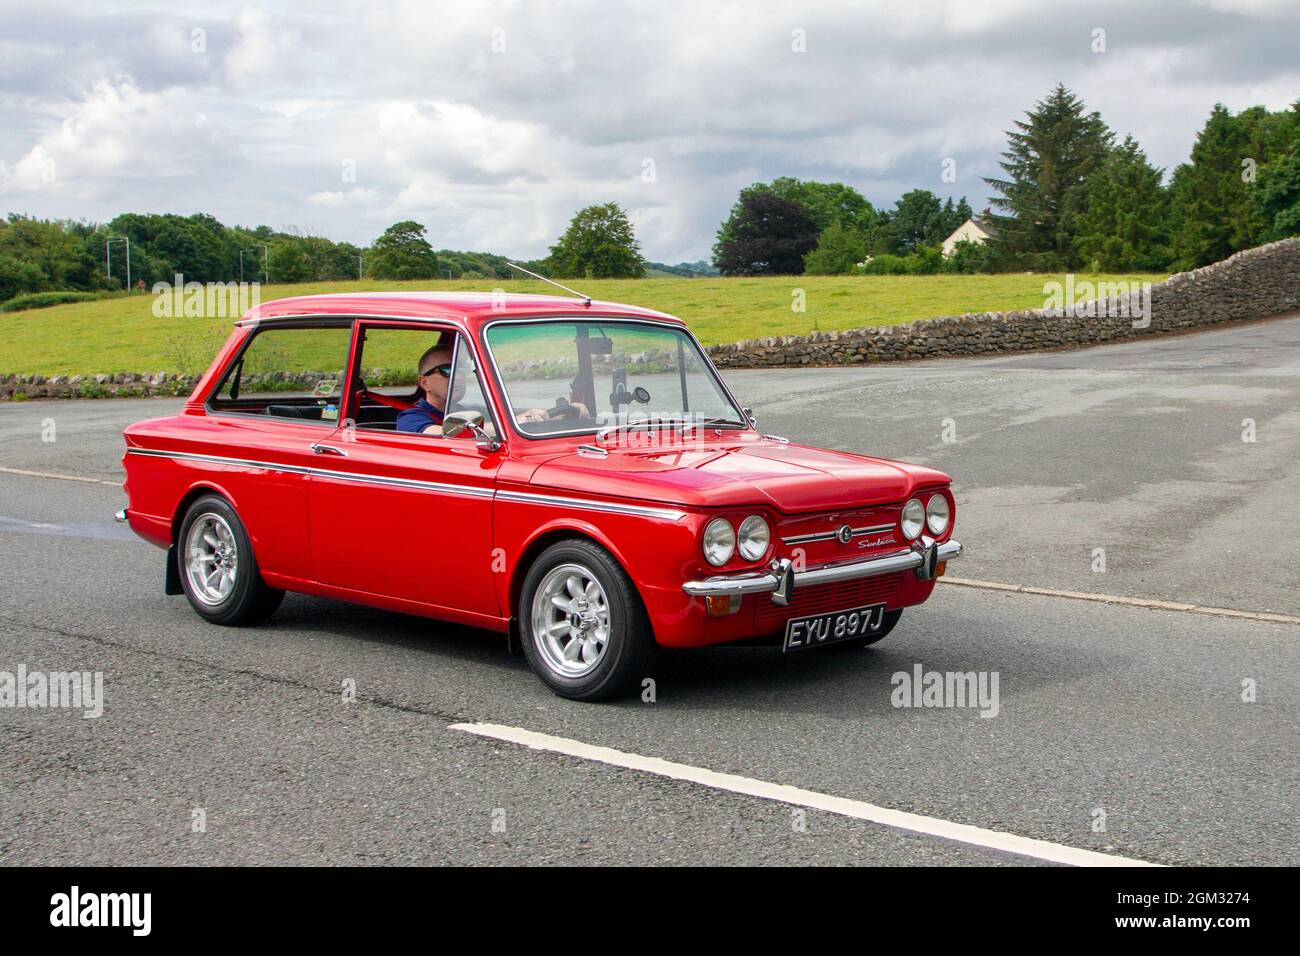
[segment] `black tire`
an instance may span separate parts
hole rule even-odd
[[[235,626],[254,624],[264,620],[273,614],[283,600],[284,591],[269,587],[262,579],[248,535],[237,513],[227,500],[217,495],[206,495],[195,500],[186,512],[178,534],[176,552],[177,570],[185,593],[195,611],[210,623]],[[213,592],[203,593],[192,579],[189,570],[190,549],[187,544],[196,523],[202,519],[209,528],[218,529],[221,545],[234,555],[233,585],[215,601]],[[223,540],[227,530],[230,541]]]
[[[525,576],[516,613],[522,647],[530,668],[552,691],[565,698],[584,701],[604,700],[621,695],[652,674],[657,648],[647,614],[632,581],[610,553],[589,540],[575,538],[554,543],[535,560]],[[604,603],[592,602],[592,607],[606,609],[606,639],[593,665],[579,659],[571,662],[574,667],[591,666],[587,673],[569,674],[562,672],[557,650],[534,626],[534,599],[544,582],[549,588],[558,579],[576,576],[560,570],[566,566],[585,570],[602,588]],[[562,609],[552,610],[548,598],[540,605],[555,616],[557,626],[567,613]],[[592,638],[602,630],[593,624]]]
[[[876,644],[885,638],[893,629],[901,617],[902,609],[885,612],[880,630],[868,636],[846,641],[837,642],[829,646],[843,650],[860,649]]]

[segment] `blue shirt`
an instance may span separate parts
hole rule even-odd
[[[402,410],[398,415],[396,421],[396,430],[404,432],[420,433],[432,425],[439,425],[443,423],[444,415],[443,411],[422,397],[413,408]]]

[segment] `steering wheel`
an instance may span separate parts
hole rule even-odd
[[[551,409],[548,409],[546,413],[549,419],[566,418],[564,419],[578,418],[580,413],[577,407],[561,397]]]

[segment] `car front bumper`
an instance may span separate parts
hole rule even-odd
[[[790,559],[778,558],[764,571],[718,576],[686,582],[682,589],[689,595],[699,597],[739,597],[751,594],[771,594],[773,602],[779,605],[788,604],[796,588],[847,581],[913,569],[923,581],[935,578],[937,565],[959,557],[964,548],[954,539],[939,544],[924,536],[912,547],[863,560],[821,565],[813,568],[796,569]]]

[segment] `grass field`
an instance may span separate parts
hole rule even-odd
[[[877,276],[591,280],[569,283],[594,298],[651,307],[684,318],[706,345],[768,336],[891,324],[960,313],[1042,307],[1045,301],[1044,282],[1063,281],[1063,276],[1041,274],[957,276]],[[157,318],[152,314],[152,294],[0,314],[0,374],[83,374],[125,372],[196,372],[204,369],[230,329],[233,319]],[[423,281],[409,282],[367,281],[265,286],[261,291],[262,302],[287,296],[333,292],[401,290],[491,290],[500,286],[511,292],[555,292],[540,281]],[[1165,275],[1127,275],[1123,276],[1078,276],[1079,280],[1160,281]],[[806,312],[792,312],[792,294],[797,288],[806,292]]]

